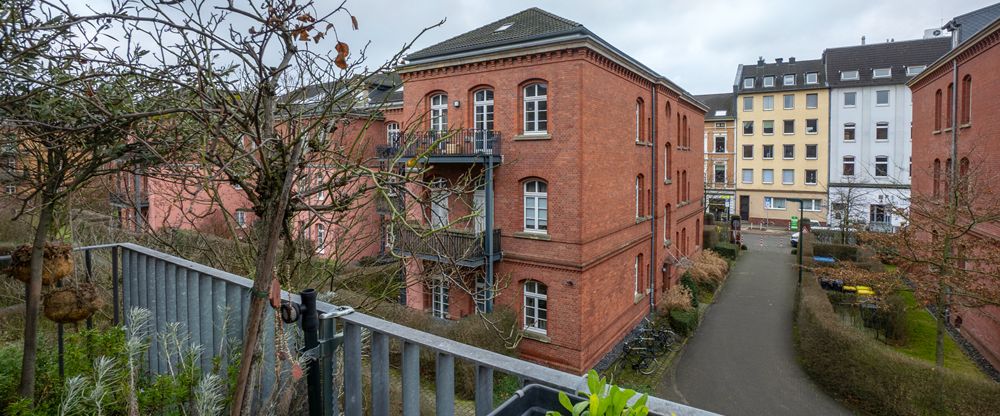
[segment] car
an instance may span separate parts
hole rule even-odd
[[[800,236],[799,232],[796,232],[791,235],[790,242],[790,244],[792,248],[796,248],[798,243],[799,237]]]

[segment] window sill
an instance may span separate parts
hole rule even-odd
[[[806,186],[815,186],[818,184],[816,183],[805,183]]]
[[[970,128],[972,126],[971,123],[964,123],[966,124],[962,124],[958,127],[961,129]]]
[[[775,210],[784,211],[787,209],[783,208],[773,208],[765,207],[765,210]]]
[[[794,132],[790,133],[785,132],[787,133],[782,133],[783,136],[792,136],[796,134]]]
[[[644,294],[640,293],[634,293],[633,304],[639,304],[645,296]]]
[[[772,157],[765,157],[761,159],[765,160],[774,160],[774,158]]]
[[[816,109],[819,107],[806,107],[806,109]]]
[[[639,217],[635,218],[635,224],[640,224],[640,223],[648,221],[652,219],[652,216],[641,216],[643,217]]]
[[[672,243],[670,239],[666,239],[664,240],[663,241],[663,246],[666,247],[670,247]]]
[[[782,160],[793,160],[796,158],[792,157],[783,157]]]
[[[943,129],[943,132],[951,132],[952,130],[952,128],[948,127],[950,128],[947,128]]]
[[[774,133],[764,133],[761,135],[766,136],[774,136]]]
[[[934,130],[933,129],[932,134],[937,135],[937,134],[941,134],[943,132],[940,130]]]
[[[516,232],[512,235],[517,238],[522,238],[535,240],[550,241],[551,237],[546,233],[524,232]]]
[[[663,180],[663,183],[667,185],[668,185],[672,184],[672,180],[668,178],[667,178]]]
[[[807,132],[804,134],[809,135],[818,135],[818,132]]]
[[[547,335],[536,332],[525,328],[522,332],[522,337],[545,343],[551,343],[551,339]]]
[[[543,134],[523,134],[514,136],[513,139],[515,141],[526,141],[547,140],[551,140],[551,134],[545,133]]]
[[[809,160],[818,160],[818,158],[816,157],[807,157],[804,159]]]
[[[762,184],[767,185],[772,185],[775,183],[773,182],[762,182]]]
[[[644,141],[635,141],[635,145],[637,146],[648,147],[652,147],[652,142]]]

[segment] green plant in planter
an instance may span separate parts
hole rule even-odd
[[[650,412],[646,404],[649,395],[644,394],[636,400],[634,404],[629,405],[627,401],[637,394],[633,389],[621,389],[616,386],[607,387],[606,378],[600,376],[593,370],[589,370],[587,381],[589,392],[580,391],[581,395],[585,396],[586,400],[573,404],[568,395],[563,392],[559,392],[559,403],[574,416],[645,416]],[[548,411],[546,416],[559,416],[563,414],[555,411]]]

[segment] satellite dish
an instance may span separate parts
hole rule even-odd
[[[942,32],[939,28],[938,30],[934,30],[933,33],[934,36],[939,36],[943,33]]]

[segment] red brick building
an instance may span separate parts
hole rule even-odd
[[[932,199],[945,198],[952,186],[948,179],[949,171],[957,166],[958,183],[968,183],[972,191],[980,195],[979,203],[996,204],[995,182],[1000,174],[1000,151],[995,142],[1000,135],[1000,75],[1000,19],[1000,5],[994,5],[956,18],[944,27],[952,31],[955,48],[909,82],[913,99],[913,125],[912,189],[914,195]],[[1000,307],[966,308],[957,305],[951,312],[952,321],[961,316],[961,332],[995,368],[1000,368]],[[973,228],[970,234],[979,239],[1000,241],[1000,223],[985,223]]]
[[[443,318],[457,319],[477,311],[476,293],[454,289],[457,281],[479,281],[474,287],[500,287],[494,301],[515,309],[525,337],[519,346],[524,357],[578,373],[590,368],[653,308],[663,291],[679,279],[674,259],[700,251],[702,231],[704,107],[687,92],[609,44],[579,24],[533,7],[409,55],[398,71],[405,85],[403,111],[386,115],[386,126],[404,132],[378,150],[387,158],[395,154],[401,163],[418,158],[442,187],[470,173],[484,176],[479,190],[466,194],[436,193],[427,212],[416,215],[425,223],[444,222],[479,212],[464,230],[448,230],[449,245],[475,245],[458,259],[461,267],[447,276],[426,276],[441,272],[441,257],[417,248],[403,249],[409,257],[407,304]],[[482,295],[478,308],[491,309],[494,296]],[[396,242],[413,240],[402,231],[393,237]]]

